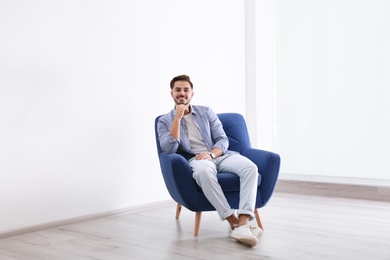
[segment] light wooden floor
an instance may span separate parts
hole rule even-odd
[[[130,259],[225,259],[287,259],[320,260],[318,259],[390,260],[390,202],[320,197],[282,193],[275,193],[269,204],[259,211],[265,230],[256,247],[250,249],[229,237],[230,231],[226,222],[221,222],[215,212],[207,212],[203,214],[198,238],[193,236],[193,223],[195,214],[183,208],[180,220],[175,220],[175,204],[163,208],[91,220],[21,235],[0,239],[0,260],[33,260],[48,259],[52,260],[71,259],[105,259],[109,260]]]

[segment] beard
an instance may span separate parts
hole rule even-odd
[[[175,101],[175,104],[180,105],[187,105],[191,102],[187,101],[189,102],[177,102],[175,99],[174,103]]]
[[[191,99],[187,100],[189,99],[185,99],[182,101],[177,101],[180,99],[174,99],[175,104],[180,105],[188,105],[190,103]]]

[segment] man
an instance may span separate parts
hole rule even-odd
[[[193,89],[193,84],[188,75],[180,75],[173,78],[170,83],[171,95],[175,103],[175,108],[169,113],[160,118],[158,124],[158,132],[159,140],[162,150],[167,153],[179,153],[186,157],[193,172],[193,177],[202,189],[206,197],[215,208],[222,220],[227,220],[233,230],[231,236],[237,240],[250,246],[255,246],[262,231],[260,228],[249,226],[247,222],[254,218],[254,210],[257,190],[258,174],[258,170],[256,165],[252,161],[236,152],[227,150],[229,145],[228,140],[221,123],[217,116],[209,107],[190,105],[190,102],[194,94]],[[230,207],[218,182],[217,175],[218,172],[231,172],[240,176],[240,199],[239,208],[237,211],[238,217],[234,214],[235,210]]]

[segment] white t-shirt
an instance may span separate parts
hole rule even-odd
[[[207,152],[208,150],[207,146],[202,137],[199,130],[195,124],[191,113],[187,115],[183,115],[187,126],[190,143],[191,146],[190,149],[192,153],[197,154],[203,152]]]

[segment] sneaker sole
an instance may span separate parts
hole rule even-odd
[[[240,242],[249,246],[253,247],[257,245],[257,240],[256,238],[242,237],[236,237],[232,235],[233,238]]]

